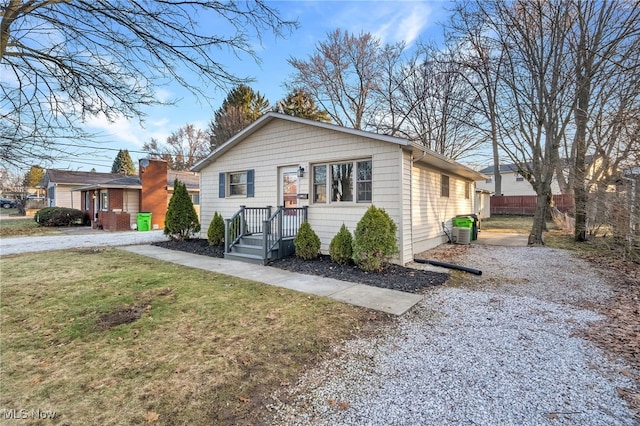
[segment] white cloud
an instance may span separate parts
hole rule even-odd
[[[432,17],[432,9],[428,3],[416,1],[403,1],[393,2],[384,1],[380,2],[350,2],[348,7],[339,10],[339,14],[333,16],[334,27],[343,28],[355,34],[362,32],[369,32],[378,38],[384,43],[394,43],[404,41],[407,45],[411,45],[425,29],[434,24]]]

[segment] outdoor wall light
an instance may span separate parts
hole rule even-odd
[[[300,165],[297,172],[297,176],[302,178],[303,176],[304,178],[304,173],[305,169],[301,166]]]

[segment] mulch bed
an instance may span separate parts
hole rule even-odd
[[[307,261],[294,256],[270,262],[268,266],[303,274],[320,276],[383,288],[411,292],[417,292],[424,288],[436,286],[444,284],[449,278],[449,274],[415,269],[392,264],[387,266],[382,272],[366,272],[353,265],[340,265],[332,262],[329,256],[321,255],[318,259]],[[223,258],[223,248],[210,246],[206,239],[193,239],[185,241],[166,241],[154,243],[153,245],[169,249],[189,252],[195,254]]]

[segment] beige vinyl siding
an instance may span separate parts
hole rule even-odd
[[[53,184],[55,197],[54,202],[54,207],[64,207],[68,208],[81,209],[81,191],[71,191],[71,189],[76,187],[79,185],[72,185],[58,184],[54,186]]]
[[[203,229],[205,233],[215,211],[221,213],[224,218],[229,218],[243,205],[251,207],[277,206],[280,202],[279,167],[305,167],[304,177],[298,179],[298,193],[309,194],[309,200],[298,200],[298,207],[308,205],[309,222],[322,241],[322,252],[327,253],[329,244],[343,223],[352,231],[368,207],[372,204],[385,209],[400,228],[402,209],[400,185],[400,173],[401,149],[398,145],[293,122],[275,120],[242,141],[201,171],[201,210]],[[359,160],[372,159],[372,203],[312,204],[312,165],[335,162]],[[254,198],[234,197],[218,198],[218,174],[254,169]]]
[[[413,252],[418,253],[427,250],[447,241],[447,238],[442,228],[443,221],[449,231],[451,227],[451,219],[458,214],[468,214],[473,213],[473,197],[465,199],[465,180],[455,175],[444,173],[449,176],[449,197],[441,197],[440,192],[440,180],[441,172],[421,164],[414,164],[412,182],[412,226]]]

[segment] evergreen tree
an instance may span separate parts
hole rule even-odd
[[[300,88],[296,88],[284,99],[280,100],[276,108],[278,112],[289,115],[324,122],[330,122],[331,120],[327,111],[319,109],[311,95],[308,91]]]
[[[187,190],[185,184],[176,179],[174,182],[174,192],[170,200],[167,210],[165,221],[164,234],[169,236],[170,240],[176,240],[181,241],[189,238],[200,231],[201,229],[197,214]]]
[[[213,120],[209,123],[209,129],[211,145],[212,150],[219,146],[225,142],[267,112],[270,107],[268,100],[259,92],[255,92],[251,87],[241,84],[230,91],[219,109],[215,112]]]
[[[209,244],[213,246],[222,246],[224,242],[225,234],[225,225],[223,217],[216,211],[209,226],[207,235],[208,237]]]
[[[136,170],[133,162],[128,151],[129,150],[119,150],[119,151],[114,161],[112,166],[111,173],[115,173],[127,175],[136,175]]]

